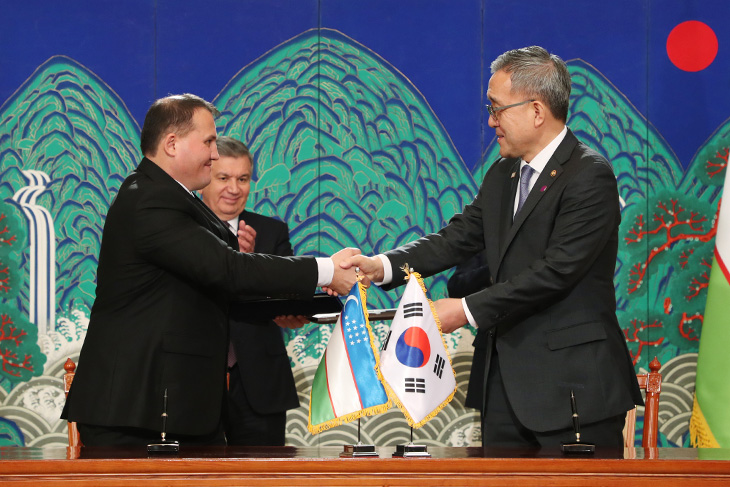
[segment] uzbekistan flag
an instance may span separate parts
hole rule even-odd
[[[727,377],[730,366],[730,315],[727,310],[730,296],[730,193],[724,191],[718,218],[714,253],[698,356],[695,397],[692,415],[690,422],[690,435],[692,446],[702,448],[713,447],[730,448],[730,415],[727,410],[730,405],[730,382]],[[730,170],[726,169],[724,190],[730,189]]]
[[[376,369],[378,358],[365,306],[366,299],[364,287],[358,282],[353,287],[347,297],[342,311],[314,377],[310,398],[309,419],[308,429],[314,435],[330,428],[362,417],[386,412],[390,404],[386,393],[377,376]]]
[[[379,371],[387,390],[389,396],[398,406],[404,414],[409,425],[414,428],[421,427],[438,414],[452,399],[456,391],[456,381],[450,358],[441,333],[440,323],[433,308],[432,302],[428,299],[423,281],[418,273],[406,270],[408,282],[381,351]]]

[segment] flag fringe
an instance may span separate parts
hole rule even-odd
[[[719,448],[720,446],[713,434],[709,425],[702,412],[695,393],[693,408],[689,426],[691,446],[697,448]]]
[[[308,430],[313,435],[320,433],[334,427],[347,423],[365,416],[371,416],[384,413],[390,408],[390,402],[386,402],[386,403],[350,413],[316,425],[311,425],[311,404],[310,406]]]
[[[423,419],[420,422],[416,423],[398,398],[397,394],[393,390],[385,379],[379,367],[379,357],[375,356],[378,364],[376,369],[378,377],[383,385],[386,392],[389,398],[401,411],[404,415],[409,426],[417,429],[424,425],[440,413],[450,402],[453,398],[458,388],[458,384],[455,385],[454,389],[451,393],[445,400]],[[453,370],[453,364],[445,341],[441,329],[441,324],[432,301],[428,296],[427,290],[420,273],[412,271],[406,263],[402,268],[406,274],[405,280],[409,280],[411,277],[415,277],[422,290],[428,302],[435,321],[448,359],[455,378],[455,373]]]
[[[312,435],[314,435],[334,427],[347,423],[365,416],[370,416],[385,413],[391,406],[391,396],[386,392],[388,396],[388,401],[383,404],[374,406],[341,416],[316,425],[312,425],[311,416],[312,407],[311,404],[312,399],[310,394],[310,403],[308,417],[308,429]],[[379,367],[380,362],[379,358],[379,354],[374,344],[374,337],[369,320],[369,314],[367,308],[367,288],[358,280],[358,285],[366,327],[369,333],[370,345],[375,361],[375,370],[382,384],[383,382]]]

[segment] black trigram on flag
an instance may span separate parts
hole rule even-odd
[[[445,363],[445,359],[440,356],[441,355],[436,355],[434,367],[433,372],[440,378],[442,378],[442,375]]]
[[[403,308],[404,314],[404,318],[419,317],[423,316],[423,306],[421,302],[417,302],[415,303],[411,303],[405,304]]]
[[[392,330],[389,330],[381,348],[381,352],[382,351],[386,350],[391,336]]]
[[[426,393],[425,384],[425,379],[419,378],[405,378],[405,392],[409,393]]]

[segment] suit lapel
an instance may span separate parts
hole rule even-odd
[[[512,224],[505,233],[501,233],[505,236],[502,242],[499,259],[500,265],[508,248],[516,235],[527,218],[554,184],[564,172],[563,164],[568,161],[578,141],[569,129],[567,134],[550,159],[541,173],[529,194],[520,212],[516,215]],[[514,189],[509,193],[514,200],[516,190]],[[513,209],[513,204],[507,213],[511,216]],[[510,178],[510,182],[515,179],[519,182],[519,177]]]
[[[206,220],[210,225],[208,227],[230,246],[236,250],[238,250],[238,245],[237,240],[230,229],[230,225],[228,223],[221,220],[215,214],[200,198],[193,194],[192,196],[195,201],[197,208],[206,216]]]
[[[508,178],[504,181],[502,193],[500,222],[499,229],[499,235],[508,236],[513,222],[514,201],[519,185],[519,181],[520,159],[517,159],[515,163],[513,164]],[[500,262],[508,241],[505,238],[500,240],[499,258]]]
[[[144,157],[138,167],[137,170],[143,173],[160,184],[167,185],[180,195],[181,200],[188,202],[194,208],[194,212],[199,216],[196,219],[213,233],[237,251],[238,245],[237,240],[228,227],[227,223],[223,222],[196,196],[189,192],[154,162]]]

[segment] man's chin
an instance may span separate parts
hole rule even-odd
[[[510,158],[514,157],[509,150],[508,150],[504,148],[500,148],[499,155],[503,158]]]
[[[208,180],[202,181],[202,180],[195,184],[194,187],[188,188],[191,191],[199,191],[208,186],[210,182],[210,178],[206,179]]]
[[[237,205],[235,206],[224,204],[218,206],[220,211],[226,215],[230,215],[229,219],[235,218],[241,214],[244,208],[245,207]]]

